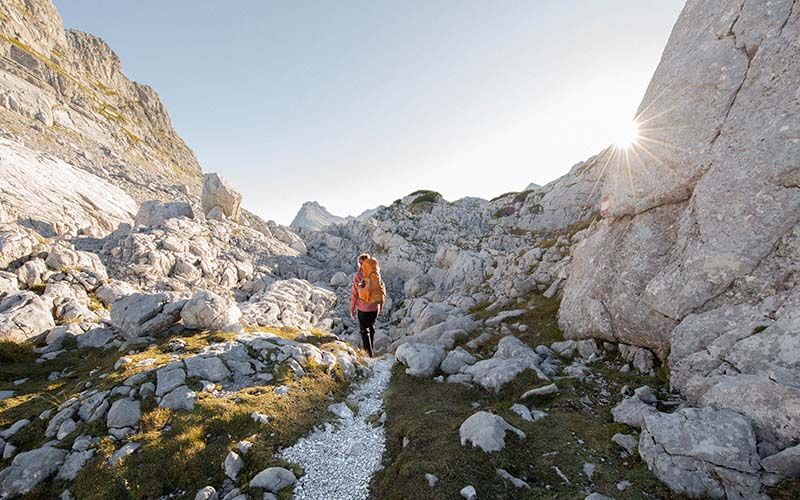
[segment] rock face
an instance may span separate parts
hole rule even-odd
[[[788,424],[787,416],[798,412],[798,369],[796,336],[790,334],[795,301],[783,291],[798,287],[796,263],[800,257],[800,182],[797,169],[800,153],[792,131],[800,127],[796,90],[800,82],[800,50],[794,42],[800,33],[800,14],[789,0],[773,2],[703,1],[688,0],[639,110],[642,138],[627,166],[621,153],[611,161],[603,183],[603,213],[607,216],[574,251],[570,275],[564,287],[559,323],[568,337],[576,338],[598,337],[651,348],[663,354],[670,348],[673,383],[699,404],[738,409],[754,419],[759,436],[784,446],[797,441],[796,425]],[[773,323],[770,314],[779,311],[782,317]],[[773,328],[761,338],[762,327]],[[743,355],[753,348],[755,356]]]
[[[0,6],[0,128],[16,137],[14,141],[60,158],[69,164],[115,184],[140,201],[151,199],[181,199],[186,192],[198,194],[200,186],[200,169],[194,155],[173,129],[166,111],[155,91],[148,86],[132,82],[122,73],[119,58],[102,40],[89,34],[64,29],[59,15],[50,0],[8,0]],[[103,194],[95,190],[90,200]]]
[[[119,223],[131,221],[137,209],[137,204],[128,194],[108,181],[54,157],[45,155],[14,142],[0,138],[0,196],[8,219],[23,220],[42,234],[53,236],[61,234],[76,234],[79,229],[90,227],[98,228],[106,233],[114,229]]]
[[[303,204],[301,208],[296,215],[289,227],[299,229],[318,230],[329,225],[343,223],[353,218],[346,218],[340,217],[330,214],[325,208],[315,201],[311,201]]]
[[[213,211],[224,214],[225,217],[235,222],[239,221],[241,210],[240,206],[242,197],[230,184],[215,173],[207,173],[203,179],[203,185],[201,199],[201,203],[204,214],[208,216]],[[220,216],[210,217],[216,219]]]

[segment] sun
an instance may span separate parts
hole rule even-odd
[[[617,131],[614,138],[614,145],[620,149],[629,149],[637,143],[640,137],[640,132],[638,123],[634,120],[623,124]]]

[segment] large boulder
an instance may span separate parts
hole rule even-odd
[[[194,295],[185,305],[181,311],[181,318],[187,328],[206,330],[219,330],[231,325],[237,324],[242,315],[241,311],[234,301],[220,296],[210,291],[201,290]]]
[[[111,319],[112,324],[124,337],[129,339],[156,334],[178,322],[181,316],[181,311],[186,302],[169,293],[146,294],[140,293],[135,293],[122,298],[112,304]]]
[[[180,217],[193,218],[194,214],[191,205],[185,202],[173,202],[163,203],[159,201],[152,200],[142,203],[134,220],[134,224],[144,226],[157,226],[162,224],[168,219]]]
[[[225,180],[215,173],[208,173],[204,175],[201,199],[201,204],[205,216],[215,208],[219,207],[227,218],[238,222],[240,215],[240,206],[242,199],[242,195],[238,192]]]
[[[761,494],[760,465],[755,436],[749,420],[738,413],[728,410],[685,408],[671,414],[661,413],[645,417],[639,444],[639,453],[651,471],[674,491],[692,497],[751,499],[767,498]]]
[[[397,360],[401,363],[407,366],[406,373],[413,376],[424,377],[432,376],[446,355],[444,349],[438,346],[415,343],[407,343],[401,345],[397,350],[395,354]]]
[[[0,302],[0,341],[23,342],[39,335],[54,327],[55,323],[51,310],[51,306],[34,293],[26,290],[6,296]]]

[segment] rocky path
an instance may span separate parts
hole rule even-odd
[[[373,423],[375,416],[381,414],[383,402],[381,396],[389,382],[394,358],[389,357],[373,361],[371,375],[365,380],[356,385],[348,397],[348,402],[358,406],[358,411],[356,415],[343,403],[332,405],[331,409],[339,418],[335,424],[326,424],[323,428],[317,429],[281,453],[281,458],[303,467],[306,473],[295,484],[294,498],[298,500],[328,500],[332,498],[354,500],[367,498],[370,479],[380,465],[385,446],[385,432],[382,425]]]

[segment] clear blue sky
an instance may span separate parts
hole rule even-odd
[[[355,214],[422,188],[438,190],[449,199],[470,196],[492,197],[503,192],[522,190],[529,182],[547,183],[609,144],[634,115],[684,0],[553,0],[501,1],[439,0],[289,1],[240,0],[229,2],[198,0],[55,0],[66,26],[99,35],[118,53],[128,77],[155,87],[168,109],[175,127],[196,153],[204,170],[220,172],[244,193],[244,206],[264,217],[288,224],[303,201],[317,200],[338,215]]]

